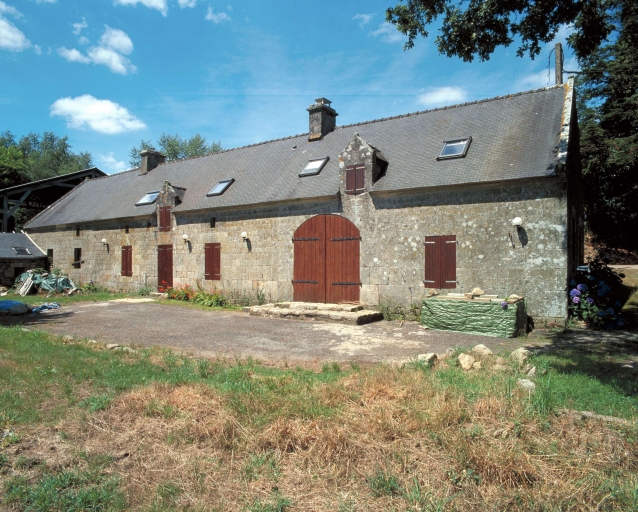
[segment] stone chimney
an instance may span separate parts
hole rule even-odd
[[[336,119],[337,113],[334,109],[330,107],[331,102],[325,98],[319,98],[315,100],[315,104],[312,105],[307,109],[309,113],[309,141],[320,140],[326,135],[334,130],[336,125]]]
[[[155,168],[160,164],[165,162],[166,156],[163,154],[152,149],[148,149],[140,152],[141,162],[139,175],[145,175],[149,172]]]

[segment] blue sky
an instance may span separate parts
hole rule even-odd
[[[308,132],[308,106],[318,97],[328,97],[338,114],[338,126],[547,86],[550,43],[536,60],[515,57],[516,46],[498,50],[489,62],[465,63],[438,55],[432,37],[419,40],[413,50],[403,51],[404,37],[384,21],[384,12],[397,0],[340,1],[326,0],[322,2],[245,0],[220,3],[198,0],[0,0],[0,131],[10,130],[16,136],[47,131],[68,136],[75,151],[90,151],[95,166],[109,173],[128,169],[129,150],[143,139],[155,141],[163,132],[188,137],[197,133],[228,148]],[[566,70],[576,66],[565,44],[566,29],[557,36],[566,51]],[[553,58],[550,85],[554,83]]]

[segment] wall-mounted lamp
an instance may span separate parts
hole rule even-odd
[[[105,247],[106,245],[107,247],[108,243],[107,240],[105,239],[107,238],[103,238],[101,241]]]
[[[522,219],[519,217],[515,217],[512,221],[512,225],[516,227],[519,232],[522,228]]]
[[[182,236],[184,243],[186,243],[190,242],[189,238],[187,234],[185,234]]]
[[[247,232],[243,232],[242,231],[241,236],[244,242],[245,241],[246,241],[248,237],[248,236]]]

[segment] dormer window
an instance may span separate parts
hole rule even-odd
[[[329,159],[329,157],[324,157],[326,158],[316,159],[310,160],[308,163],[298,176],[300,177],[318,175],[321,171]]]
[[[457,158],[461,158],[465,157],[469,148],[472,138],[473,137],[466,137],[468,138],[454,139],[455,140],[444,141],[443,147],[437,160]]]
[[[232,178],[225,180],[219,181],[210,191],[207,195],[207,197],[216,196],[222,195],[227,189],[235,180]]]
[[[156,200],[160,192],[158,191],[151,191],[153,192],[149,192],[138,201],[135,205],[136,206],[148,205],[153,204]]]

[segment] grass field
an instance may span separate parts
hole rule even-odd
[[[490,358],[484,359],[482,371],[462,372],[454,357],[431,368],[417,363],[402,367],[325,364],[319,371],[297,368],[271,368],[252,361],[195,359],[164,350],[112,351],[84,341],[69,341],[16,327],[0,329],[0,481],[0,509],[53,511],[82,510],[209,510],[282,511],[588,510],[631,511],[638,510],[638,380],[635,371],[622,368],[626,354],[557,348],[550,354],[533,356],[530,362],[538,368],[537,391],[531,395],[517,388],[516,379],[523,376],[520,367],[509,362],[505,371],[494,369]],[[627,424],[585,420],[557,412],[565,407],[628,419]]]

